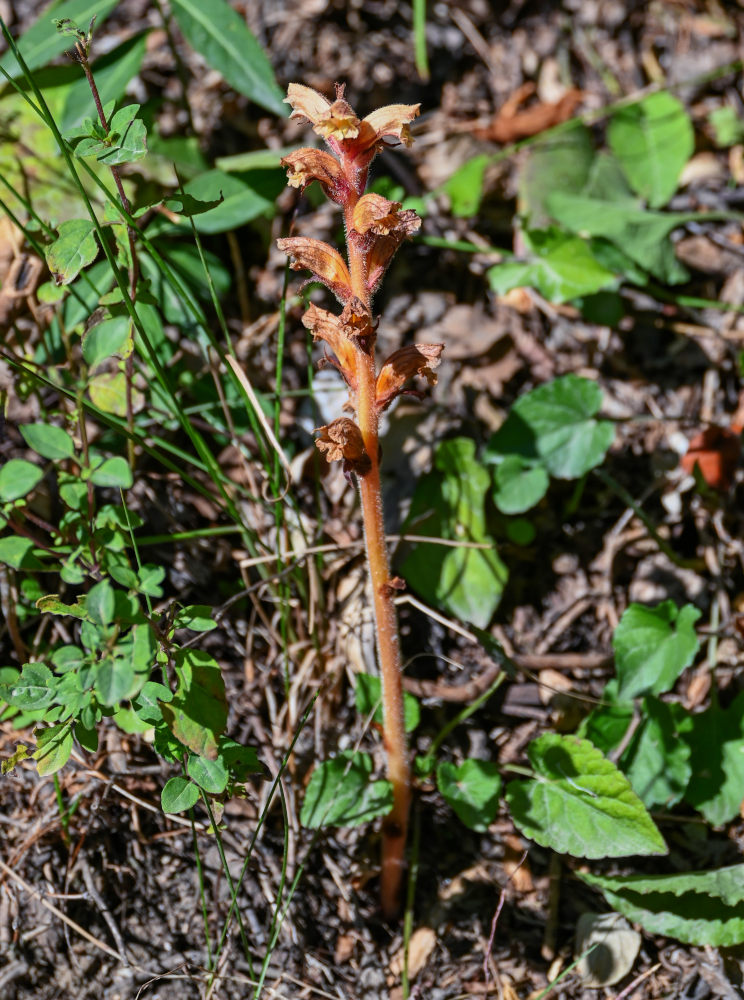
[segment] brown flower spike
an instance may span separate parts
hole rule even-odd
[[[385,540],[380,484],[378,428],[379,415],[404,391],[407,381],[421,375],[432,385],[443,347],[439,344],[406,346],[394,352],[377,371],[375,358],[376,322],[371,309],[371,297],[402,241],[421,226],[417,214],[375,193],[365,193],[370,165],[377,153],[391,141],[411,146],[410,124],[419,114],[419,105],[389,105],[360,119],[345,98],[344,87],[337,85],[334,102],[303,84],[290,84],[286,101],[292,108],[291,118],[309,122],[315,133],[324,139],[329,152],[304,147],[282,158],[290,186],[302,189],[316,180],[328,198],[342,207],[346,234],[347,263],[336,249],[318,240],[299,236],[279,240],[277,245],[289,255],[295,270],[308,270],[329,289],[344,306],[338,316],[311,303],[303,318],[303,324],[334,353],[325,359],[336,366],[350,390],[349,406],[356,418],[343,417],[320,429],[316,444],[329,461],[341,460],[347,477],[356,476],[361,497],[366,549],[374,602],[378,654],[382,685],[384,743],[387,754],[387,774],[393,790],[393,808],[383,822],[383,849],[380,898],[385,915],[391,917],[398,911],[410,801],[410,771],[404,723],[400,649],[394,594],[404,582],[391,575]]]

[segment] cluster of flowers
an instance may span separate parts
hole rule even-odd
[[[334,354],[326,359],[339,370],[350,391],[348,408],[359,416],[371,406],[376,437],[376,418],[404,390],[407,380],[419,374],[434,384],[443,344],[412,344],[390,354],[376,374],[374,355],[377,323],[371,311],[371,299],[401,242],[421,226],[417,214],[378,194],[365,192],[372,160],[390,139],[411,145],[409,124],[419,114],[419,105],[389,105],[360,120],[344,98],[344,86],[337,86],[333,103],[309,87],[291,83],[286,101],[293,108],[292,118],[309,122],[324,140],[331,152],[309,147],[296,150],[282,159],[291,186],[302,189],[317,180],[330,200],[343,207],[348,253],[348,265],[337,250],[316,238],[294,237],[278,240],[279,247],[289,255],[293,269],[311,271],[312,279],[324,283],[344,307],[338,316],[311,303],[302,320],[315,339],[324,341]],[[363,476],[370,470],[369,435],[351,418],[343,417],[320,429],[317,444],[329,461],[342,459],[346,472]],[[374,400],[363,399],[371,371],[374,387]]]

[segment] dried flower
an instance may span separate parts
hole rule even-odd
[[[348,192],[348,184],[344,173],[338,161],[328,153],[310,147],[297,150],[282,158],[279,163],[289,171],[287,181],[290,186],[303,189],[314,180],[320,183],[326,195],[335,202],[342,203]]]
[[[355,348],[347,333],[342,318],[331,313],[311,303],[302,318],[303,325],[312,333],[314,340],[323,340],[334,352],[338,360],[328,359],[341,373],[348,384],[355,387]]]
[[[342,417],[325,426],[316,429],[319,435],[315,442],[319,450],[325,454],[328,461],[343,460],[345,473],[352,472],[362,475],[369,470],[371,463],[365,449],[361,431],[355,422],[350,418]]]
[[[291,257],[291,267],[295,270],[307,269],[312,272],[314,278],[325,284],[344,304],[351,295],[351,279],[346,265],[338,252],[327,244],[317,239],[302,237],[290,237],[277,240],[277,246]]]
[[[395,351],[385,362],[377,378],[376,389],[376,404],[379,411],[386,409],[403,390],[406,382],[417,375],[424,377],[430,385],[436,384],[437,377],[433,370],[439,365],[444,344],[413,344]]]
[[[330,102],[322,95],[308,87],[290,83],[286,100],[293,109],[290,117],[295,120],[306,120],[311,123],[315,132],[326,140],[333,151],[338,153],[358,167],[367,166],[382,147],[386,138],[394,138],[408,146],[412,145],[409,124],[419,113],[420,105],[392,105],[381,108],[360,120],[344,98],[344,87],[337,85],[336,101]]]

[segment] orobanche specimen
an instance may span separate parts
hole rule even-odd
[[[348,478],[355,476],[360,488],[367,556],[373,595],[384,718],[383,727],[388,776],[393,788],[393,808],[383,823],[383,845],[381,899],[385,915],[397,912],[403,867],[410,797],[410,771],[404,726],[399,635],[394,595],[404,582],[391,574],[384,533],[379,466],[378,424],[380,415],[404,389],[408,380],[417,375],[435,383],[442,344],[408,345],[392,353],[378,369],[375,354],[377,321],[370,307],[373,295],[401,242],[421,226],[417,214],[375,193],[365,193],[370,165],[378,152],[393,141],[411,146],[410,123],[419,114],[419,105],[389,105],[360,119],[344,98],[344,87],[337,85],[334,102],[308,87],[291,83],[286,100],[293,109],[291,118],[309,122],[331,152],[304,147],[282,158],[290,185],[301,188],[317,180],[328,198],[342,208],[345,223],[346,259],[334,248],[316,238],[296,237],[278,240],[278,246],[290,256],[294,270],[308,270],[333,293],[343,308],[337,315],[311,303],[302,320],[316,340],[323,340],[335,355],[327,358],[339,370],[349,389],[348,410],[354,414],[320,428],[316,444],[329,461],[341,460]]]

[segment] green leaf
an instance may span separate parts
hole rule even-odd
[[[195,649],[176,650],[175,656],[178,685],[174,698],[170,703],[161,705],[163,717],[174,736],[196,754],[212,759],[217,758],[218,746],[217,739],[225,731],[227,720],[227,705],[224,683],[219,666],[215,660],[205,652]]]
[[[97,752],[99,743],[97,728],[87,728],[79,721],[74,724],[74,735],[77,740],[83,749],[91,753]]]
[[[618,699],[626,701],[644,693],[661,694],[670,690],[684,669],[692,663],[700,646],[693,626],[702,613],[690,604],[679,610],[673,601],[666,601],[653,608],[633,603],[626,609],[614,633],[612,643],[615,654],[617,678],[619,682]]]
[[[252,171],[246,174],[228,173],[218,170],[207,171],[190,181],[185,187],[186,194],[200,201],[219,201],[216,207],[193,218],[193,222],[199,232],[212,234],[232,230],[262,215],[269,216],[275,212],[275,200],[285,183],[283,172],[278,170]]]
[[[33,540],[20,536],[9,536],[0,538],[0,563],[16,569],[38,570],[43,568],[43,564],[33,553],[35,546]]]
[[[667,849],[663,839],[626,777],[588,741],[572,736],[546,734],[529,745],[528,754],[536,774],[535,779],[513,781],[507,786],[506,797],[515,823],[526,836],[558,852],[585,858],[621,857],[631,855],[667,854]]]
[[[648,933],[674,938],[687,944],[717,947],[735,946],[744,942],[744,865],[740,864],[716,870],[663,875],[607,876],[579,873],[584,882],[600,889],[610,905],[630,920],[641,925]]]
[[[614,438],[614,426],[611,422],[594,419],[602,404],[602,391],[593,381],[570,374],[543,385],[519,398],[512,408],[504,424],[489,441],[485,457],[487,461],[497,461],[503,456],[518,455],[527,465],[539,462],[555,477],[563,479],[579,478],[602,462]]]
[[[81,270],[93,262],[98,254],[98,244],[94,231],[94,223],[89,219],[72,219],[60,224],[58,228],[58,238],[45,249],[45,255],[48,267],[58,285],[68,285],[77,277]]]
[[[70,37],[58,33],[53,19],[66,18],[78,24],[86,26],[95,15],[99,27],[116,5],[116,0],[67,0],[67,2],[55,3],[48,5],[18,43],[19,50],[31,71],[42,67],[56,56],[72,47]],[[12,52],[7,51],[0,60],[0,66],[14,79],[22,74]]]
[[[80,647],[73,645],[63,645],[57,647],[51,657],[51,661],[58,673],[64,673],[78,670],[86,660],[86,656]]]
[[[104,460],[91,474],[90,479],[94,485],[102,487],[118,487],[122,489],[129,489],[133,484],[133,478],[131,469],[126,459],[120,455]]]
[[[39,598],[36,602],[36,607],[40,612],[45,613],[61,615],[69,615],[81,619],[85,619],[89,616],[84,605],[80,603],[80,598],[75,605],[69,605],[62,602],[57,594],[50,594]]]
[[[255,748],[244,746],[227,737],[223,736],[218,740],[219,752],[219,757],[224,763],[232,780],[239,782],[245,782],[250,774],[264,773],[264,769],[259,760]]]
[[[105,139],[85,138],[78,142],[74,151],[77,158],[95,157],[100,163],[110,166],[133,162],[143,158],[147,153],[147,136],[145,124],[137,115],[140,110],[139,105],[129,105],[116,112],[109,122],[109,133]]]
[[[485,153],[473,157],[466,161],[443,185],[443,190],[449,195],[452,214],[458,217],[471,217],[478,212],[482,198],[485,171],[491,161],[491,157]]]
[[[263,50],[243,19],[223,0],[213,0],[207,5],[196,0],[173,0],[172,11],[185,38],[194,49],[202,55],[210,66],[221,73],[229,85],[268,111],[284,116],[287,110],[283,102],[283,95],[276,82],[272,67]]]
[[[191,779],[208,793],[215,795],[221,794],[227,786],[228,776],[224,763],[219,758],[212,760],[196,755],[190,755],[187,764],[187,771]]]
[[[552,218],[571,232],[584,236],[602,238],[611,242],[628,258],[665,283],[674,284],[687,280],[689,274],[676,257],[673,245],[669,237],[673,230],[702,217],[695,213],[663,213],[643,210],[633,198],[618,199],[596,198],[556,190],[549,198],[548,203]],[[592,244],[592,252],[599,259],[598,248]]]
[[[144,722],[155,727],[163,721],[161,702],[170,702],[173,697],[172,692],[163,684],[152,681],[147,681],[131,704],[138,717]]]
[[[468,438],[454,438],[439,445],[435,454],[435,471],[421,479],[417,485],[405,529],[418,534],[470,543],[485,543],[489,548],[449,547],[419,542],[402,564],[402,573],[413,588],[427,600],[480,627],[488,625],[499,602],[508,576],[508,571],[496,552],[495,544],[486,531],[485,497],[489,487],[489,474],[475,458],[475,443]]]
[[[168,780],[161,793],[161,803],[164,813],[177,813],[187,811],[195,805],[200,797],[199,789],[197,785],[181,776],[177,776]]]
[[[602,289],[616,287],[618,283],[617,276],[598,261],[585,240],[553,229],[545,230],[527,230],[524,235],[528,251],[528,261],[517,261],[507,260],[492,267],[487,273],[490,285],[497,294],[502,295],[516,287],[531,286],[551,302],[561,303],[596,293]]]
[[[200,632],[207,632],[217,627],[217,622],[211,617],[212,613],[212,608],[207,605],[193,605],[182,608],[176,615],[173,623],[175,628],[187,628],[193,631]]]
[[[498,765],[494,762],[472,759],[467,759],[459,766],[447,761],[440,763],[437,769],[437,785],[442,795],[461,821],[469,828],[479,832],[486,832],[498,811],[501,782]]]
[[[634,708],[632,701],[620,703],[617,699],[617,679],[612,679],[605,687],[601,698],[604,703],[590,713],[581,723],[577,731],[577,735],[590,740],[603,754],[607,754],[620,744],[633,718]]]
[[[684,106],[675,96],[663,91],[649,95],[637,103],[620,108],[614,112],[608,127],[608,142],[634,190],[644,198],[653,209],[666,204],[675,192],[681,172],[694,150],[694,131]]]
[[[691,730],[682,737],[689,741],[691,777],[683,799],[700,811],[709,823],[718,826],[728,822],[738,815],[744,796],[744,691],[725,710],[715,703],[703,712],[693,715]]]
[[[642,720],[618,763],[629,779],[634,789],[648,809],[659,807],[669,809],[681,800],[692,774],[690,762],[691,752],[686,736],[693,728],[693,717],[678,703],[667,704],[650,695],[643,700]]]
[[[60,460],[73,457],[75,452],[74,443],[71,437],[64,429],[50,424],[36,423],[37,424],[21,425],[19,429],[24,439],[30,448],[44,458],[51,460]]]
[[[104,106],[119,99],[124,93],[127,86],[138,74],[146,51],[148,31],[144,31],[129,38],[115,48],[96,59],[92,64],[91,68],[101,102]],[[95,113],[95,108],[87,79],[82,75],[68,87],[64,108],[58,126],[63,134],[81,123],[84,117]]]
[[[381,678],[367,674],[361,673],[356,677],[355,698],[357,711],[365,718],[369,716],[373,709],[377,706],[372,720],[379,725],[383,725],[383,714],[381,702],[382,692]],[[404,692],[404,719],[405,731],[409,733],[416,729],[420,721],[420,708],[418,700],[408,692]]]
[[[105,412],[121,417],[127,416],[127,381],[124,372],[101,372],[92,377],[88,384],[88,393],[93,404]]]
[[[82,339],[82,353],[85,361],[93,370],[104,360],[117,356],[121,358],[126,358],[131,354],[133,343],[131,332],[132,326],[130,318],[122,315],[105,320],[87,330]]]
[[[496,468],[494,474],[494,502],[501,512],[508,515],[522,513],[534,507],[546,494],[549,484],[549,476],[543,465],[534,465],[527,462],[519,455],[507,455]]]
[[[300,819],[304,826],[313,829],[323,826],[355,826],[390,812],[393,802],[391,784],[387,781],[370,781],[373,765],[371,755],[355,751],[344,751],[331,760],[323,762],[314,770],[306,791]]]
[[[107,626],[113,621],[115,608],[115,598],[114,591],[109,581],[104,579],[92,587],[85,600],[85,607],[90,620],[98,626]]]
[[[109,656],[97,664],[95,683],[95,692],[101,704],[108,706],[114,706],[126,698],[131,692],[135,682],[135,673],[131,661],[117,656]]]
[[[708,117],[708,121],[713,130],[715,143],[720,148],[728,148],[741,142],[744,138],[744,121],[735,108],[730,105],[724,105],[713,110]]]
[[[37,770],[40,776],[45,776],[58,772],[67,762],[73,750],[73,736],[70,724],[64,723],[35,731],[37,750],[31,755],[36,761]]]
[[[550,220],[546,205],[548,197],[556,190],[580,193],[588,182],[593,165],[596,161],[595,146],[591,130],[576,120],[572,127],[556,135],[542,135],[537,138],[528,152],[525,166],[520,175],[519,186],[520,203],[529,221],[529,229],[547,228]]]
[[[23,459],[9,459],[0,469],[0,502],[10,502],[24,497],[36,487],[43,477],[43,470],[36,465]]]
[[[48,667],[41,663],[33,662],[24,665],[20,675],[17,679],[9,688],[6,695],[8,703],[23,710],[35,710],[44,708],[51,704],[54,696],[54,678]]]

